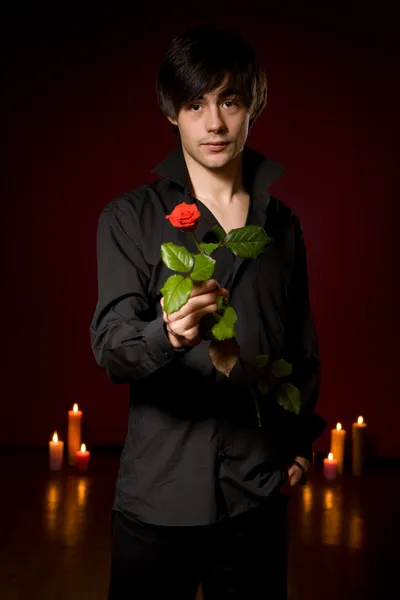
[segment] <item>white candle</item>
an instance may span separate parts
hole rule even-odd
[[[77,404],[74,404],[73,409],[68,412],[68,461],[70,465],[76,465],[76,452],[79,451],[81,444],[81,429],[82,411],[79,410]]]
[[[57,432],[55,432],[52,439],[49,443],[49,462],[50,470],[55,471],[61,470],[63,461],[64,443],[63,441],[58,440],[58,436]]]
[[[356,422],[352,424],[352,440],[353,444],[352,451],[352,468],[353,474],[358,476],[362,474],[364,466],[365,450],[365,443],[366,429],[367,425],[361,415]]]
[[[343,472],[345,441],[346,432],[342,427],[341,423],[337,423],[336,428],[331,430],[331,442],[330,451],[333,455],[337,461],[337,469],[339,475]]]

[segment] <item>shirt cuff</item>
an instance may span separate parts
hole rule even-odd
[[[164,321],[162,317],[159,317],[147,325],[144,331],[144,337],[148,350],[155,362],[161,366],[169,362],[174,358],[175,354],[174,350],[166,334],[164,327]]]

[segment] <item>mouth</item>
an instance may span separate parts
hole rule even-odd
[[[209,142],[211,143],[207,143],[203,144],[206,148],[212,151],[221,151],[226,148],[229,144],[231,142]]]

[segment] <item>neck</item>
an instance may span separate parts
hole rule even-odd
[[[216,170],[208,169],[194,160],[183,148],[183,151],[189,175],[193,196],[203,202],[216,203],[220,205],[229,205],[236,196],[244,192],[242,165],[242,153],[240,153],[227,165],[224,168]]]

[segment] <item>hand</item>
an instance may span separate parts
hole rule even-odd
[[[168,332],[168,336],[171,344],[174,348],[179,348],[197,345],[201,340],[199,333],[199,324],[202,317],[208,313],[213,313],[217,311],[217,296],[221,296],[228,297],[227,289],[221,288],[215,280],[211,279],[204,282],[196,283],[186,304],[178,311],[169,315],[163,311],[163,317]],[[163,308],[163,297],[160,301]]]
[[[304,474],[307,474],[310,466],[310,462],[304,457],[296,456],[293,465],[289,468],[288,475],[288,482],[291,488],[300,482]],[[294,463],[297,462],[303,466],[304,471]]]

